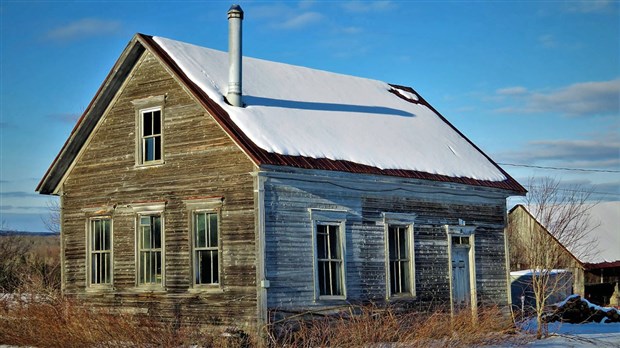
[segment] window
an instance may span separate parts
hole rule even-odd
[[[111,219],[107,218],[96,218],[90,220],[88,244],[89,244],[88,253],[89,285],[104,285],[112,283],[112,250]]]
[[[141,110],[141,161],[144,165],[150,162],[157,162],[162,160],[162,113],[160,108],[155,109]]]
[[[163,267],[162,252],[162,232],[161,215],[140,215],[138,218],[139,222],[138,235],[138,258],[137,262],[138,274],[138,284],[143,285],[151,285],[162,284],[162,271]]]
[[[164,163],[164,139],[163,135],[164,131],[164,111],[166,95],[160,95],[158,96],[152,96],[132,101],[135,111],[136,152],[135,161],[136,166],[144,166]]]
[[[219,284],[219,237],[218,216],[216,212],[209,212],[200,211],[194,212],[193,225],[193,253],[194,275],[194,281],[196,285],[205,284]]]
[[[315,300],[346,300],[346,227],[347,211],[343,210],[310,208],[309,211],[312,222],[313,229],[312,234],[312,241],[314,249],[314,294]]]
[[[335,225],[318,223],[316,227],[317,259],[317,268],[319,296],[344,296],[343,279],[343,255],[340,236],[340,225]]]
[[[390,296],[401,294],[412,294],[412,256],[410,238],[410,230],[409,226],[403,225],[388,225],[388,252],[389,262],[388,260]]]

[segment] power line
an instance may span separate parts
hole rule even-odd
[[[557,188],[558,191],[571,192],[580,193],[584,193],[594,195],[616,195],[620,196],[620,192],[612,193],[614,192],[608,192],[590,191],[587,189],[579,189],[561,188]],[[529,185],[528,188],[541,188],[541,186],[533,185]]]
[[[574,168],[558,167],[544,166],[528,165],[524,164],[504,163],[498,163],[500,165],[519,167],[522,167],[542,169],[558,170],[567,171],[591,172],[614,173],[620,173],[620,170],[614,170],[594,169]]]

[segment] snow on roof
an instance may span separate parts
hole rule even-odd
[[[382,169],[395,169],[410,170],[442,175],[492,181],[505,181],[507,177],[489,160],[424,103],[419,103],[419,95],[394,87],[384,82],[245,57],[243,59],[243,108],[230,106],[224,100],[228,84],[228,53],[154,36],[154,41],[171,57],[188,78],[224,109],[248,138],[265,151],[275,154],[349,161]]]

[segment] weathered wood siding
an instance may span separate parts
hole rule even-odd
[[[384,221],[380,218],[383,212],[415,214],[414,229],[415,275],[416,298],[409,301],[425,308],[430,304],[448,305],[450,299],[448,242],[445,225],[458,225],[459,219],[464,219],[469,226],[475,226],[475,252],[477,299],[479,304],[497,304],[504,305],[508,303],[504,239],[505,202],[506,194],[502,192],[453,184],[384,178],[373,176],[331,172],[307,171],[305,175],[298,175],[299,171],[286,172],[273,168],[274,172],[266,172],[265,197],[266,276],[270,281],[268,292],[268,307],[273,310],[296,310],[367,301],[383,301],[386,297],[386,262]],[[314,293],[312,221],[308,208],[346,210],[346,300],[315,300]]]
[[[254,165],[152,55],[147,52],[138,62],[119,94],[107,111],[62,187],[63,199],[64,286],[67,294],[76,294],[86,299],[95,306],[115,306],[126,310],[152,314],[183,323],[254,325],[256,314],[256,273],[253,180],[249,173],[254,171]],[[223,197],[220,225],[222,259],[220,291],[192,291],[190,223],[189,211],[182,201],[201,197]],[[140,292],[136,286],[136,215],[131,206],[134,202],[166,202],[164,214],[165,268],[165,290],[157,292]],[[88,291],[86,263],[86,228],[89,215],[83,211],[85,207],[94,210],[109,208],[113,223],[113,289],[106,291]],[[164,110],[164,154],[165,164],[146,167],[135,167],[136,119],[132,100],[159,95],[167,95]]]

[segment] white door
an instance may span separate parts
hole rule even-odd
[[[471,295],[470,275],[469,266],[469,245],[453,245],[452,250],[452,296],[455,309],[461,308],[469,306]]]

